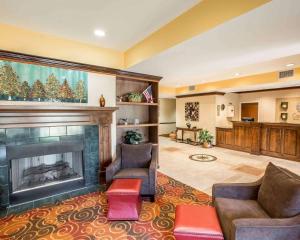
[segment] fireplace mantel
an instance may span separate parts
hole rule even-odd
[[[93,107],[87,106],[45,105],[0,105],[0,128],[17,128],[55,126],[98,125],[99,129],[99,152],[100,174],[100,182],[104,183],[105,177],[105,169],[110,163],[112,159],[111,139],[111,135],[112,113],[118,109],[117,107]]]

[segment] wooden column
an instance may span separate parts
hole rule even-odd
[[[99,127],[99,155],[100,171],[99,182],[104,184],[105,182],[106,184],[105,177],[105,172],[106,168],[112,161],[111,141],[111,126],[107,124],[103,125],[100,124]]]

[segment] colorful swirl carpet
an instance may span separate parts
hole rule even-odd
[[[158,179],[157,194],[155,203],[144,201],[143,203],[139,221],[108,221],[106,217],[107,209],[107,205],[105,193],[93,193],[66,200],[59,204],[35,209],[29,211],[21,214],[0,219],[0,240],[32,240],[36,239],[67,240],[92,240],[96,239],[107,240],[128,240],[141,239],[145,240],[168,239],[174,239],[173,234],[173,229],[176,205],[181,204],[190,204],[207,205],[211,203],[211,198],[206,194],[196,190],[165,175],[158,173]]]

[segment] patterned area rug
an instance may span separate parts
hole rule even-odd
[[[58,240],[92,240],[96,239],[107,240],[129,240],[140,239],[147,240],[166,239],[164,240],[174,239],[173,230],[176,204],[186,204],[207,205],[211,203],[211,197],[206,194],[196,190],[165,175],[158,173],[158,181],[156,203],[144,201],[142,207],[139,221],[108,221],[106,217],[107,209],[107,201],[105,193],[93,193],[66,200],[59,204],[41,208],[37,208],[16,216],[11,216],[0,219],[0,239],[19,240],[49,239]]]

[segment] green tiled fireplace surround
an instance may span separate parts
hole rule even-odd
[[[98,177],[99,169],[99,139],[98,135],[99,133],[98,126],[94,125],[88,125],[84,126],[65,126],[51,127],[29,128],[22,128],[0,129],[0,217],[2,217],[14,213],[19,213],[26,210],[37,207],[49,204],[54,204],[61,200],[99,190],[99,181]],[[68,138],[73,139],[77,137],[83,139],[84,143],[83,160],[84,158],[84,169],[85,185],[77,189],[71,191],[67,189],[65,192],[23,203],[14,205],[11,204],[9,198],[9,162],[5,157],[4,151],[6,146],[11,145],[17,145],[42,143],[66,141]]]

